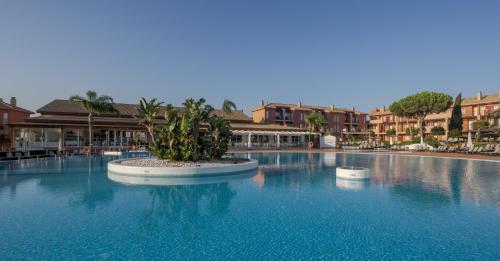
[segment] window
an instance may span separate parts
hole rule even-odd
[[[297,144],[300,143],[300,137],[298,136],[292,136],[291,139],[292,137],[292,142],[293,144]]]
[[[266,110],[265,113],[265,119],[266,121],[269,117],[269,111]]]
[[[242,136],[240,135],[232,135],[231,139],[232,143],[241,143],[242,141]]]
[[[477,116],[478,112],[478,108],[476,106],[473,111],[473,115],[476,116]]]
[[[483,115],[484,115],[486,108],[485,106],[481,106],[480,109],[480,114]]]
[[[462,114],[466,114],[466,110],[467,112],[466,108],[462,108]]]

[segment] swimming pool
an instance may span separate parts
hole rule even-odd
[[[0,163],[0,259],[134,259],[306,259],[457,259],[500,260],[500,162],[489,162],[387,155],[327,153],[243,153],[236,156],[258,159],[262,167],[253,173],[244,173],[232,179],[214,179],[197,182],[182,180],[174,184],[155,179],[155,185],[135,185],[116,182],[107,177],[106,163],[118,157],[75,157]],[[367,181],[355,181],[335,179],[336,166],[354,166],[370,168],[371,179]]]

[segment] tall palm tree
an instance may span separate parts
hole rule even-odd
[[[320,130],[326,123],[326,122],[321,113],[316,111],[310,113],[306,116],[305,120],[309,134],[309,140],[311,143],[311,138],[312,132],[315,132]]]
[[[149,101],[142,97],[139,102],[138,115],[139,121],[140,119],[140,124],[144,126],[147,130],[151,138],[153,144],[156,148],[156,141],[154,133],[155,131],[155,124],[154,122],[160,109],[160,107],[163,102],[160,102],[155,98]]]
[[[230,114],[234,111],[237,110],[237,107],[235,103],[230,100],[226,99],[225,99],[222,106],[222,110],[224,114]]]
[[[74,95],[69,98],[69,101],[73,103],[79,103],[82,108],[88,113],[88,120],[89,142],[89,155],[92,150],[92,126],[94,121],[94,117],[101,114],[106,113],[115,113],[119,112],[113,107],[113,99],[109,96],[106,95],[98,96],[96,92],[88,90],[84,98],[78,95]]]
[[[205,99],[201,98],[197,101],[191,98],[186,100],[183,104],[186,110],[186,115],[189,117],[192,131],[193,143],[193,152],[192,157],[195,162],[200,158],[199,145],[200,136],[199,131],[200,125],[207,122],[210,117],[211,113],[213,112],[213,108],[205,103]]]

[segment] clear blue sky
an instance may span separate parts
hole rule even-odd
[[[19,104],[33,110],[55,98],[66,98],[73,94],[83,94],[88,88],[112,96],[118,102],[135,103],[140,96],[153,97],[178,105],[187,97],[204,97],[217,108],[225,97],[231,99],[247,112],[258,105],[260,100],[323,105],[353,106],[366,111],[375,106],[381,106],[401,97],[422,90],[435,90],[455,95],[459,92],[472,97],[478,89],[486,93],[497,93],[500,89],[500,1],[252,1],[76,1],[2,0],[0,6],[0,97],[17,96]]]

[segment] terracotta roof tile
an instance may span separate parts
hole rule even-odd
[[[267,108],[288,107],[293,110],[303,110],[307,111],[318,110],[323,110],[331,112],[350,112],[354,111],[359,114],[366,114],[366,113],[358,111],[356,111],[351,108],[344,108],[336,107],[332,108],[328,106],[322,106],[306,105],[302,104],[299,106],[298,104],[294,104],[278,103],[271,102],[261,107],[254,109],[255,110],[266,108]]]
[[[462,105],[467,105],[480,104],[487,103],[500,102],[500,94],[498,93],[496,94],[486,95],[484,96],[479,100],[475,97],[464,98],[462,101]]]
[[[35,113],[33,112],[28,110],[17,106],[14,106],[10,104],[3,101],[0,101],[0,109],[8,109],[20,111],[31,114]]]
[[[86,116],[87,112],[77,103],[72,103],[67,100],[56,99],[37,110],[37,112],[43,115],[63,115]],[[111,114],[109,113],[100,115],[102,116],[120,118],[131,118],[135,117],[138,113],[138,104],[113,103],[113,107],[120,113],[116,114]],[[250,122],[252,121],[242,110],[237,110],[229,114],[225,114],[222,110],[218,109],[214,113],[219,116],[222,116],[228,120],[232,121],[245,122]],[[158,115],[159,119],[163,117],[166,108],[162,106]],[[176,107],[176,109],[182,110],[182,107]]]

